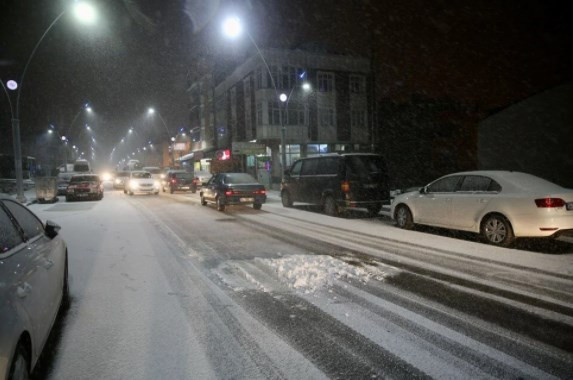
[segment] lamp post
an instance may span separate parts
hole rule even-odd
[[[20,97],[24,81],[29,65],[38,48],[46,36],[53,27],[63,16],[68,11],[64,9],[52,22],[45,31],[33,49],[24,67],[20,80],[19,86],[17,86],[16,104],[14,109],[12,106],[9,95],[2,81],[2,86],[8,96],[11,114],[13,139],[13,143],[15,167],[16,178],[17,200],[22,203],[27,202],[23,192],[23,179],[22,160],[19,111]],[[93,7],[82,1],[75,3],[74,10],[74,14],[76,18],[85,23],[92,24],[96,21],[96,13]]]
[[[223,23],[223,32],[228,38],[234,39],[241,35],[243,31],[240,19],[237,17],[228,17]],[[244,31],[247,36],[256,49],[258,54],[262,60],[271,80],[271,83],[275,91],[276,99],[282,100],[281,99],[279,92],[269,66],[257,43],[249,32],[245,29]],[[281,177],[284,176],[284,169],[286,166],[286,149],[285,145],[286,135],[286,128],[284,124],[283,109],[279,108],[280,112],[279,112],[281,127],[281,131],[280,142],[282,154],[282,164]]]
[[[155,108],[151,107],[147,109],[147,112],[148,116],[152,116],[156,114],[158,115],[163,126],[165,130],[168,140],[169,142],[170,134],[169,129],[165,121],[160,112],[155,110]],[[171,163],[171,167],[175,166],[174,159],[174,153],[172,148],[171,150],[170,155]]]

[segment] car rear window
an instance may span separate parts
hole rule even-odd
[[[77,172],[89,172],[90,170],[89,165],[87,164],[74,164],[74,171]]]
[[[246,184],[257,183],[257,179],[256,181],[255,178],[248,174],[244,173],[234,173],[230,174],[226,174],[224,177],[224,183],[229,184]]]
[[[190,179],[194,178],[193,174],[191,173],[174,173],[174,177],[178,179]]]
[[[95,182],[99,181],[99,177],[95,176],[73,176],[70,181],[71,182],[75,183],[78,182]]]
[[[386,175],[385,165],[381,156],[371,155],[360,155],[356,156],[346,156],[347,163],[346,167],[348,179],[359,179],[363,181],[381,181],[385,179]]]
[[[151,178],[151,174],[147,172],[132,172],[132,177],[135,178],[140,179]]]

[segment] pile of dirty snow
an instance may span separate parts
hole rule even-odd
[[[386,274],[377,268],[368,268],[351,265],[344,261],[325,255],[294,255],[277,259],[257,259],[262,263],[271,268],[278,276],[281,281],[286,283],[290,287],[308,293],[314,292],[320,288],[332,285],[335,281],[340,279],[347,280],[357,280],[363,282],[367,282],[372,276],[380,280],[384,278]]]

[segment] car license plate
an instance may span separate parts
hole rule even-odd
[[[240,198],[240,202],[253,202],[254,200],[254,198]]]
[[[186,190],[187,190],[190,188],[187,186],[183,187],[181,187],[181,189]]]
[[[566,209],[570,211],[573,211],[573,202],[568,202],[566,205]]]

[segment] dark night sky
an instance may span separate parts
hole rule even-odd
[[[534,0],[503,2],[482,0],[448,1],[405,0],[398,2],[387,0],[169,0],[94,0],[99,12],[99,23],[93,27],[80,26],[68,14],[55,26],[39,49],[28,71],[21,100],[22,132],[25,138],[33,138],[45,130],[50,122],[65,128],[87,100],[98,114],[91,124],[98,128],[98,136],[106,154],[132,124],[146,136],[160,138],[162,128],[145,120],[145,110],[152,105],[159,109],[172,130],[188,125],[188,99],[185,90],[187,79],[197,76],[195,69],[199,56],[219,64],[243,58],[249,41],[227,42],[220,34],[219,28],[221,17],[230,12],[238,12],[260,45],[291,48],[318,43],[332,52],[375,57],[379,102],[388,99],[403,99],[415,93],[435,98],[448,97],[477,106],[483,111],[503,107],[571,79],[573,23],[562,2]],[[0,76],[1,80],[17,79],[33,46],[50,22],[74,0],[3,0],[0,11]],[[5,96],[0,95],[0,151],[10,149],[11,142],[8,107]]]

